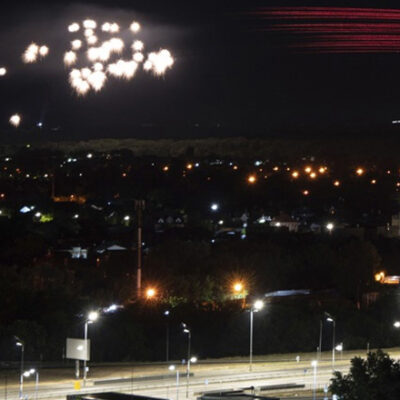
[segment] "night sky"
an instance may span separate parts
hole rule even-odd
[[[332,7],[382,7],[379,2],[315,3],[252,1],[150,1],[44,2],[13,2],[2,12],[0,36],[0,63],[7,66],[10,73],[0,80],[1,99],[0,124],[3,139],[19,133],[8,126],[8,116],[19,111],[24,118],[20,131],[32,130],[45,138],[82,139],[104,137],[186,137],[230,136],[299,137],[357,134],[379,135],[383,132],[396,132],[390,121],[400,119],[400,25],[395,14],[382,13],[375,17],[362,15],[353,20],[339,14],[322,18],[318,13],[314,20],[302,10],[301,20],[287,20],[281,15],[265,18],[267,7]],[[100,21],[113,20],[128,25],[135,18],[143,24],[141,37],[151,49],[169,48],[176,59],[175,66],[160,79],[141,72],[130,82],[110,80],[102,92],[78,98],[69,87],[62,57],[72,37],[65,28],[71,21],[91,17]],[[23,65],[20,55],[32,40],[50,45],[51,53],[41,64]],[[311,20],[319,28],[312,33],[305,31]],[[40,134],[34,127],[41,120],[45,126]],[[350,32],[341,28],[343,22],[350,23]],[[276,27],[284,24],[286,30]]]

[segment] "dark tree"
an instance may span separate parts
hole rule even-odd
[[[351,360],[350,374],[344,375],[336,370],[334,377],[331,381],[330,390],[332,394],[336,394],[341,400],[395,400],[400,398],[400,363],[392,359],[380,349],[375,352],[370,352],[366,360],[356,357]]]

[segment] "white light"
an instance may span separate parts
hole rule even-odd
[[[144,59],[144,55],[142,53],[138,52],[137,52],[133,54],[133,60],[138,63],[142,62]]]
[[[144,43],[143,42],[139,40],[135,40],[132,45],[132,49],[136,51],[142,51],[144,47]]]
[[[77,56],[75,52],[73,51],[67,51],[64,55],[64,63],[68,66],[73,64],[76,63],[77,59]]]
[[[328,223],[326,226],[326,228],[330,231],[332,231],[334,228],[334,224],[332,223]]]
[[[256,300],[253,307],[255,311],[261,310],[264,306],[264,304],[262,300]]]
[[[10,124],[14,126],[14,127],[18,127],[20,124],[21,120],[21,116],[19,114],[15,114],[11,116],[9,120]]]
[[[88,153],[86,157],[89,159],[90,159],[94,156],[93,155],[92,153]]]
[[[83,351],[84,347],[83,345],[79,345],[78,347],[77,345],[77,350],[79,351]]]
[[[115,33],[119,32],[120,29],[118,24],[116,23],[112,23],[110,26],[109,32],[110,31],[111,33]]]
[[[219,209],[219,205],[216,203],[212,203],[210,207],[212,211],[217,211]]]
[[[197,361],[197,357],[191,357],[190,362],[192,363],[196,363]]]
[[[276,227],[280,227],[281,225],[281,223],[280,222],[276,222],[275,225]]]
[[[39,48],[39,54],[43,57],[47,56],[49,52],[49,47],[44,45]]]
[[[39,218],[39,216],[40,218],[42,214],[40,212],[36,212],[35,215],[35,217]]]
[[[394,324],[395,329],[396,328],[400,328],[400,321],[396,321]]]
[[[127,216],[124,216],[124,221],[129,221],[130,220],[130,216],[129,215],[125,215]]]
[[[223,220],[219,220],[218,223],[219,225],[223,225],[224,223],[224,221]]]
[[[83,20],[83,24],[84,28],[89,29],[94,29],[97,27],[97,23],[94,20],[88,19],[84,21]]]
[[[130,29],[133,33],[137,33],[140,29],[141,28],[139,23],[135,21],[130,25]]]
[[[73,23],[68,26],[68,31],[72,33],[75,32],[79,31],[80,27],[78,23]]]
[[[98,40],[97,36],[93,35],[91,37],[90,35],[87,39],[88,44],[92,45],[96,44]]]
[[[109,32],[110,30],[110,26],[112,25],[108,22],[104,23],[101,27],[101,30],[105,32]]]
[[[84,34],[85,37],[88,38],[94,35],[94,33],[93,29],[85,29]]]
[[[79,214],[74,214],[73,218],[76,219],[78,219],[79,218]]]
[[[317,360],[313,360],[311,363],[311,366],[315,368],[317,367],[318,363],[318,361]]]
[[[167,368],[171,371],[175,370],[175,365],[171,365]]]
[[[4,67],[0,67],[0,76],[2,76],[6,75],[7,71],[8,70]]]
[[[82,45],[82,41],[78,39],[74,39],[76,40],[71,41],[71,46],[73,50],[78,50],[80,49]]]
[[[336,351],[340,351],[339,352],[343,351],[343,344],[340,344],[335,347]]]
[[[88,314],[88,320],[89,322],[93,322],[97,320],[99,316],[98,312],[94,311],[93,311]]]
[[[104,67],[102,63],[98,62],[93,65],[93,69],[96,71],[103,71]]]

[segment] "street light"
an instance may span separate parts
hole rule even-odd
[[[212,211],[216,212],[217,210],[218,212],[219,207],[220,206],[216,203],[212,203],[210,207]]]
[[[38,399],[38,395],[39,377],[39,372],[35,369],[32,368],[32,369],[25,371],[22,375],[27,378],[34,374],[35,374],[35,398],[36,400]]]
[[[175,365],[170,365],[169,368],[170,371],[172,371],[176,370],[176,400],[180,399],[179,398],[179,372],[176,368]]]
[[[84,328],[84,332],[85,352],[84,366],[83,377],[83,386],[86,386],[87,372],[87,357],[88,353],[87,342],[88,329],[88,325],[95,322],[98,318],[100,314],[96,311],[92,311],[90,312],[89,312],[88,316],[85,322]]]
[[[148,288],[146,291],[146,298],[150,300],[151,299],[153,299],[156,295],[156,290],[153,288]]]
[[[22,399],[23,397],[23,381],[24,357],[24,346],[25,348],[24,342],[17,337],[15,335],[16,342],[16,346],[21,347],[21,351],[20,368],[20,374],[19,393],[19,398]]]
[[[166,318],[166,360],[168,363],[169,359],[169,318],[170,312],[171,311],[168,310],[164,311],[164,315]]]
[[[253,316],[254,312],[257,312],[263,308],[264,304],[262,300],[256,300],[250,309],[250,341],[249,362],[249,371],[252,371],[253,353]]]
[[[188,324],[186,324],[182,322],[183,333],[187,334],[188,336],[188,347],[187,354],[186,373],[186,398],[188,398],[189,390],[189,381],[190,373],[191,353],[191,331],[187,325]]]
[[[395,328],[400,328],[400,321],[395,321],[397,322],[393,322],[395,323],[393,324]]]
[[[326,320],[327,321],[332,323],[333,324],[332,341],[332,369],[334,369],[335,363],[335,337],[336,321],[334,318],[327,313],[325,313],[327,317]]]
[[[328,230],[329,234],[331,234],[334,228],[334,224],[330,222],[328,224],[327,222],[326,229]]]
[[[340,352],[341,356],[341,361],[343,358],[343,343],[339,343],[336,347],[336,351]]]
[[[313,360],[311,363],[311,365],[313,368],[313,400],[317,399],[316,398],[316,394],[317,378],[317,370],[318,362],[317,360]]]

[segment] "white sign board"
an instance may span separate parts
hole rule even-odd
[[[90,359],[90,339],[88,339],[86,344],[84,339],[80,339],[68,338],[66,340],[66,358],[68,359],[83,360],[89,361]]]

